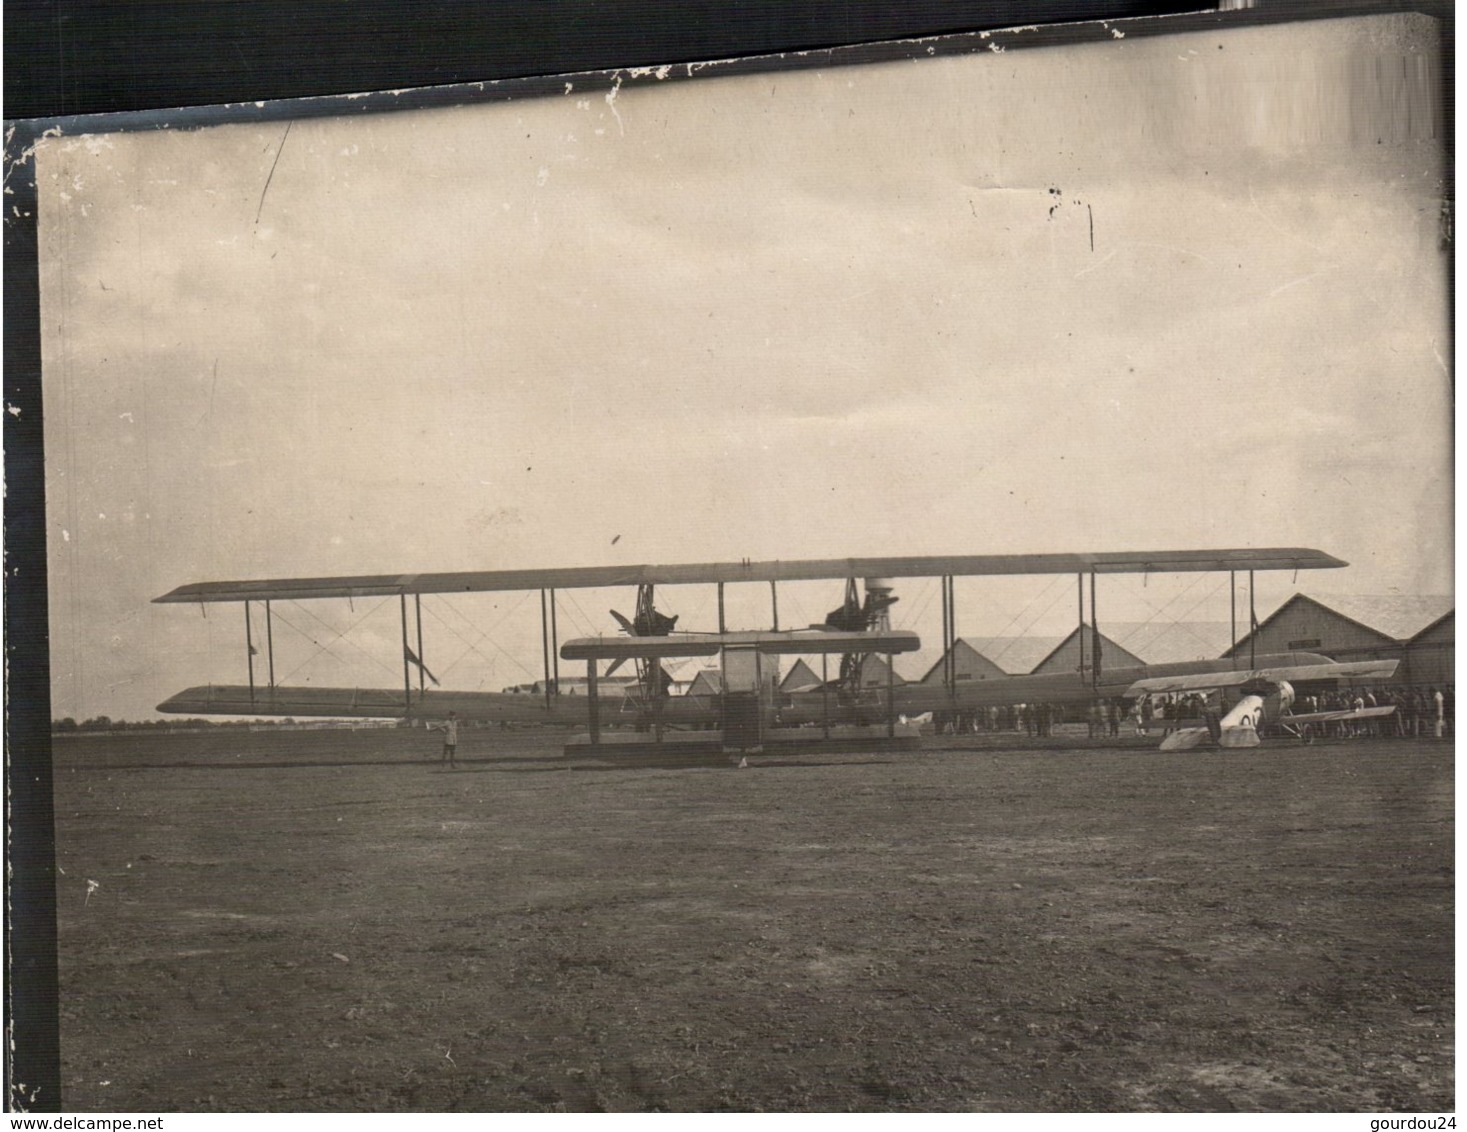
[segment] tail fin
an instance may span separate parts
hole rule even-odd
[[[1206,727],[1189,727],[1176,730],[1166,737],[1160,745],[1159,750],[1183,750],[1195,748],[1204,739],[1210,735]]]

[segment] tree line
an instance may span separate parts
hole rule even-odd
[[[231,719],[214,720],[195,717],[137,721],[115,720],[105,715],[100,715],[79,722],[70,716],[52,720],[52,733],[57,734],[91,732],[134,731],[224,728],[228,729],[257,728],[261,726],[294,726],[296,722],[292,717],[266,720]]]

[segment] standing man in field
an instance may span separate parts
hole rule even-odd
[[[455,711],[449,711],[447,720],[440,724],[429,724],[430,729],[440,730],[444,732],[443,750],[440,762],[446,762],[451,769],[456,769],[456,751],[458,735],[458,723]]]

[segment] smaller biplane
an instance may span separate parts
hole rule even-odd
[[[1232,748],[1258,746],[1262,730],[1275,725],[1296,734],[1313,724],[1388,716],[1395,710],[1393,706],[1318,712],[1295,715],[1290,712],[1296,698],[1293,683],[1347,679],[1389,680],[1400,663],[1394,659],[1340,662],[1321,659],[1320,663],[1254,669],[1232,673],[1139,679],[1126,691],[1127,699],[1148,695],[1169,695],[1237,689],[1239,697],[1227,712],[1201,726],[1179,727],[1165,737],[1160,747],[1164,750],[1190,749],[1209,739],[1218,746]]]

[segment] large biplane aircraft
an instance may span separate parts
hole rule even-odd
[[[191,687],[157,706],[167,713],[439,719],[454,711],[462,719],[508,722],[549,722],[588,726],[583,742],[662,743],[666,728],[696,728],[696,743],[750,751],[778,742],[898,737],[898,716],[1019,702],[1080,702],[1099,697],[1146,694],[1145,680],[1206,679],[1240,684],[1380,675],[1379,665],[1339,664],[1310,653],[1248,658],[1248,665],[1216,660],[1108,671],[1103,667],[1095,608],[1097,575],[1222,571],[1251,578],[1255,571],[1336,568],[1347,564],[1316,549],[1273,548],[1067,554],[900,557],[566,568],[204,582],[182,586],[154,600],[161,603],[245,603],[248,684]],[[1075,574],[1080,622],[1093,639],[1087,664],[1083,633],[1080,663],[1072,673],[959,683],[952,659],[957,635],[955,576]],[[540,590],[544,677],[543,697],[426,687],[421,596]],[[284,686],[275,683],[272,602],[352,600],[374,596],[399,598],[403,681],[400,689]],[[942,685],[894,685],[890,657],[920,648],[918,634],[889,627],[895,578],[941,579],[944,674]],[[557,589],[636,587],[634,617],[610,611],[621,632],[559,643],[555,614]],[[844,601],[817,626],[779,629],[778,584],[821,579],[844,584]],[[656,609],[657,587],[717,585],[718,631],[678,632],[678,617]],[[773,623],[767,631],[728,631],[724,614],[724,587],[742,583],[768,583]],[[719,694],[670,696],[665,659],[716,658],[722,672]],[[778,689],[778,657],[840,657],[839,675],[801,693],[782,695]],[[268,681],[257,684],[250,604],[265,605]],[[586,695],[561,695],[560,659],[586,662]],[[629,659],[638,667],[636,689],[603,696],[608,675]],[[887,686],[861,689],[859,676],[870,656],[886,657]],[[604,724],[629,721],[632,734],[607,735]],[[1090,623],[1085,622],[1085,575],[1089,575]]]

